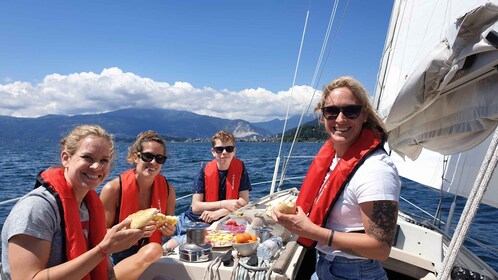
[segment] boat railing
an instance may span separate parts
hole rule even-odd
[[[436,231],[440,232],[441,234],[448,235],[447,233],[432,224],[426,222],[429,218],[443,225],[446,223],[434,215],[426,211],[414,203],[402,196],[400,196],[400,200],[402,200],[407,203],[418,211],[426,215],[425,217],[419,214],[413,213],[408,213],[412,219],[414,217],[423,221],[421,225]],[[488,253],[498,257],[498,249],[495,248],[489,245],[485,244],[467,234],[466,239],[467,241],[480,248],[484,251],[488,252]],[[450,226],[453,233],[457,226]],[[413,222],[418,222],[417,220]]]

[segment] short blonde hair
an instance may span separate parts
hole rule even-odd
[[[233,134],[227,131],[224,131],[223,130],[216,132],[211,138],[211,143],[213,148],[217,140],[219,140],[223,142],[232,142],[235,146],[235,138]]]
[[[71,132],[60,141],[61,146],[63,152],[66,152],[69,156],[73,156],[80,147],[80,142],[84,139],[89,136],[93,136],[105,139],[110,145],[111,149],[111,162],[114,157],[114,141],[113,136],[105,131],[101,126],[97,125],[79,125],[74,128]]]

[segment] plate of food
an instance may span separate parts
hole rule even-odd
[[[211,244],[214,248],[222,248],[231,247],[235,241],[235,234],[231,232],[225,231],[212,230],[207,232],[206,239],[207,243]]]
[[[221,230],[226,231],[228,231],[234,233],[244,233],[246,230],[246,226],[248,223],[245,219],[241,218],[237,218],[239,219],[230,219],[225,221],[221,223]]]

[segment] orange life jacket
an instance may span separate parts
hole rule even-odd
[[[89,212],[89,224],[88,241],[83,232],[78,203],[74,194],[73,190],[64,177],[64,170],[61,168],[50,168],[40,173],[38,181],[48,189],[49,187],[57,193],[56,199],[62,206],[62,214],[61,218],[63,222],[62,229],[65,234],[65,248],[67,260],[72,260],[88,251],[87,242],[92,249],[105,237],[106,231],[105,212],[101,201],[95,190],[89,190],[84,199]],[[108,258],[106,257],[87,275],[82,279],[89,280],[108,279],[107,268]]]
[[[243,162],[233,157],[228,170],[226,181],[226,199],[239,199],[239,189],[242,176],[243,168]],[[218,169],[215,159],[207,164],[204,171],[205,183],[205,196],[204,200],[207,202],[219,201],[219,176]]]
[[[139,211],[138,198],[139,187],[136,181],[136,169],[131,169],[126,171],[120,175],[121,197],[118,222],[120,222],[127,218],[131,214]],[[163,175],[159,174],[155,177],[152,189],[151,207],[159,209],[161,213],[165,214],[167,209],[167,204],[169,193],[167,180]],[[156,230],[149,238],[149,242],[154,242],[162,244],[162,236],[160,232]]]
[[[314,223],[323,227],[326,222],[330,212],[346,185],[369,154],[375,151],[378,147],[382,147],[382,141],[377,137],[371,129],[364,128],[356,142],[352,144],[341,158],[323,186],[323,192],[319,194],[320,190],[336,152],[331,141],[327,141],[322,147],[311,164],[300,190],[296,205],[300,206],[303,210]],[[314,247],[317,242],[307,238],[299,237],[297,242],[305,247]]]

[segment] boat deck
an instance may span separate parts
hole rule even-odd
[[[257,270],[247,269],[240,263],[246,263],[249,257],[236,257],[233,263],[226,266],[221,262],[221,258],[225,255],[229,248],[221,249],[212,249],[213,256],[212,261],[192,263],[180,260],[177,247],[174,253],[167,256],[163,256],[146,270],[139,279],[143,280],[190,279],[231,279],[232,275],[247,273],[255,274]],[[300,257],[302,249],[295,241],[289,241],[281,253],[281,257],[277,260],[271,263],[270,266],[263,270],[262,274],[270,273],[270,279],[277,279],[281,280],[288,279],[294,279],[297,272],[297,266],[301,261]]]
[[[162,257],[157,261],[149,266],[139,279],[143,280],[188,279],[232,279],[232,273],[234,276],[246,273],[264,275],[262,279],[276,279],[282,280],[289,279],[295,279],[296,274],[302,259],[302,255],[303,247],[296,243],[297,236],[291,235],[280,252],[278,258],[269,263],[265,263],[262,267],[250,267],[245,264],[250,257],[239,257],[233,250],[234,262],[225,266],[220,260],[232,247],[212,248],[212,260],[205,262],[186,262],[181,260],[179,256],[179,247],[177,247],[173,253]],[[274,205],[282,201],[294,198],[297,194],[297,190],[293,189],[266,196],[254,203],[251,203],[238,210],[235,214],[239,213],[245,217],[254,217],[255,213],[263,213],[270,203]],[[226,217],[217,223],[213,223],[210,228],[216,229],[219,223],[230,217]]]

